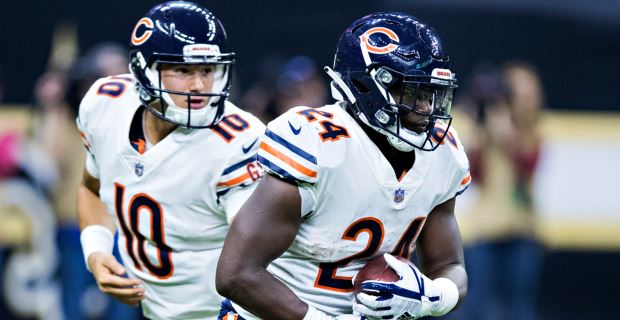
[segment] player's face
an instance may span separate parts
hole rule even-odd
[[[184,64],[170,64],[161,66],[161,77],[163,85],[167,90],[191,93],[200,93],[202,94],[211,92],[214,80],[214,65]],[[183,108],[200,109],[205,107],[209,100],[209,96],[188,96],[184,95],[170,94],[171,98],[177,107]]]
[[[425,131],[429,122],[429,117],[432,110],[434,91],[429,89],[421,88],[414,89],[414,88],[406,86],[404,88],[400,86],[397,86],[389,91],[395,99],[397,103],[412,107],[417,111],[415,112],[409,112],[401,117],[401,123],[408,129],[420,134]]]

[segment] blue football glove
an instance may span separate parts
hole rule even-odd
[[[440,316],[450,311],[458,301],[458,289],[453,282],[445,278],[440,278],[433,281],[420,272],[417,268],[399,260],[389,254],[385,254],[384,257],[388,265],[400,276],[400,280],[396,282],[388,282],[367,280],[362,283],[363,292],[358,294],[353,306],[354,312],[370,318],[389,319],[415,319],[429,315]],[[373,296],[365,292],[373,293]]]

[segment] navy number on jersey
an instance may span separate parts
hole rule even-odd
[[[125,188],[122,184],[115,183],[115,210],[123,233],[126,239],[126,249],[137,270],[142,270],[142,265],[147,269],[149,273],[160,279],[166,279],[173,275],[174,268],[171,256],[172,249],[165,244],[164,225],[164,213],[160,204],[149,196],[143,193],[137,194],[133,196],[129,203],[128,210],[128,216],[126,219],[123,208],[125,192]],[[157,256],[159,261],[155,265],[147,256],[145,250],[145,244],[147,237],[139,231],[141,213],[147,212],[150,216],[150,233],[148,236],[148,240],[155,243],[157,250]],[[130,221],[128,226],[127,219]],[[134,241],[138,242],[134,245]]]
[[[333,263],[320,263],[318,273],[315,282],[315,287],[332,291],[345,292],[351,292],[353,289],[352,277],[337,276],[337,268],[345,266],[355,259],[361,259],[373,256],[379,249],[383,240],[384,234],[384,230],[382,222],[378,219],[373,217],[368,217],[355,221],[343,233],[342,240],[355,241],[361,232],[365,232],[369,235],[366,247],[358,253]],[[401,256],[408,259],[410,256],[411,245],[417,239],[426,218],[422,217],[415,219],[408,227],[390,254]]]

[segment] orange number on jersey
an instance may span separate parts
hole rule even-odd
[[[383,239],[384,231],[382,222],[374,217],[359,219],[347,228],[342,237],[343,240],[355,241],[360,233],[365,232],[369,235],[367,244],[365,249],[356,254],[336,262],[330,263],[320,263],[318,274],[314,286],[320,288],[332,291],[349,292],[353,290],[352,277],[344,277],[336,275],[338,267],[344,266],[355,259],[362,259],[371,256],[376,253],[380,246]]]
[[[366,247],[358,253],[338,261],[330,263],[320,263],[319,269],[314,286],[326,290],[342,292],[350,292],[353,290],[352,277],[337,276],[337,268],[345,266],[354,260],[366,258],[375,254],[380,247],[383,240],[384,231],[382,222],[378,218],[371,217],[361,219],[354,222],[347,228],[342,237],[343,240],[355,241],[361,232],[367,232],[369,236]],[[426,218],[420,217],[411,222],[392,251],[391,254],[409,258],[412,243],[417,239]]]
[[[232,114],[230,115],[224,116],[220,122],[211,128],[215,132],[227,142],[232,141],[235,137],[232,132],[241,132],[250,128],[250,124],[238,114]]]
[[[126,249],[137,270],[142,270],[142,265],[144,265],[149,273],[160,279],[166,279],[173,275],[174,267],[171,257],[172,249],[165,243],[164,226],[164,213],[160,204],[149,196],[143,193],[137,194],[133,196],[129,204],[129,227],[128,227],[123,208],[125,188],[122,184],[115,183],[115,207],[118,220],[122,231],[126,239]],[[153,264],[146,254],[144,246],[148,236],[143,235],[139,230],[140,218],[139,214],[141,210],[146,210],[150,215],[150,233],[148,239],[153,241],[157,246],[158,265]],[[137,240],[137,252],[139,259],[137,259],[134,247],[134,240]]]
[[[457,149],[458,149],[458,145],[457,141],[460,142],[455,134],[452,133],[451,128],[448,131],[446,135],[446,131],[444,128],[436,127],[433,131],[431,135],[431,139],[436,143],[440,142],[441,140],[441,144],[445,144],[446,140],[450,142],[451,145]]]
[[[98,87],[97,94],[102,95],[108,96],[112,98],[117,98],[124,93],[127,85],[125,82],[132,82],[132,78],[120,77],[110,77],[110,81],[105,82]]]
[[[253,162],[246,164],[246,169],[249,175],[253,181],[255,181],[259,179],[262,175],[262,172],[259,165],[254,162]]]
[[[324,129],[323,131],[319,133],[322,141],[338,141],[341,137],[348,138],[350,137],[346,128],[335,124],[330,121],[324,120],[319,122]],[[303,116],[310,122],[317,120],[317,116],[323,117],[329,119],[333,119],[333,114],[328,112],[309,108],[296,112]]]

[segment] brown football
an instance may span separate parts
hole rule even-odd
[[[397,282],[400,278],[396,272],[390,267],[389,267],[382,254],[380,256],[368,261],[365,266],[361,269],[359,271],[356,275],[353,282],[354,287],[352,291],[356,294],[362,291],[362,282],[368,280],[375,280],[389,282]],[[413,263],[401,256],[395,256],[399,260],[411,264]]]

